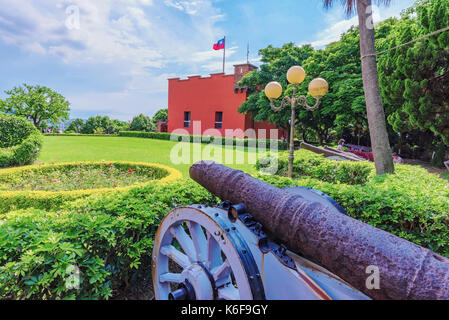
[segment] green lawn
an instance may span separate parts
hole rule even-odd
[[[38,162],[48,163],[78,161],[139,161],[163,164],[180,170],[184,176],[188,176],[188,169],[193,162],[193,156],[189,157],[189,164],[184,164],[174,165],[170,159],[170,152],[177,143],[170,141],[138,138],[118,137],[87,137],[77,136],[73,137],[63,136],[58,137],[48,136],[44,136],[44,144]],[[212,156],[206,156],[201,160],[211,160],[214,155],[222,151],[221,163],[225,162],[225,151],[231,151],[235,162],[236,156],[244,157],[244,164],[226,164],[230,167],[251,173],[255,171],[252,164],[248,164],[248,155],[255,156],[255,151],[246,149],[243,151],[230,150],[223,147],[213,147],[202,144],[192,144],[183,146],[190,147],[190,155],[194,154],[193,149],[197,150],[201,147],[202,154],[211,154]],[[213,148],[210,153],[207,148]]]

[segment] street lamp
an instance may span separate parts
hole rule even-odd
[[[303,68],[299,66],[292,66],[287,73],[287,79],[293,86],[293,96],[291,97],[285,96],[279,108],[275,106],[274,101],[280,97],[281,97],[283,90],[281,84],[277,82],[269,82],[265,88],[265,95],[269,98],[271,107],[273,111],[280,111],[289,105],[291,106],[290,145],[288,175],[292,179],[294,155],[294,137],[296,109],[296,105],[301,106],[310,111],[315,111],[320,106],[321,98],[328,93],[329,86],[325,79],[317,78],[311,81],[309,85],[309,94],[316,99],[316,104],[313,106],[309,106],[307,102],[307,97],[303,95],[297,97],[297,87],[305,80],[306,74]]]

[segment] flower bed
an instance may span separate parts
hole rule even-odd
[[[59,207],[62,203],[95,194],[103,194],[127,190],[139,186],[144,186],[155,181],[160,184],[169,182],[182,177],[179,171],[162,165],[136,162],[75,162],[69,163],[50,164],[7,169],[0,171],[0,214],[11,210],[31,207],[35,208],[48,209]]]

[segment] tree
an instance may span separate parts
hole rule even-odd
[[[94,134],[95,132],[99,132],[100,129],[102,131],[101,132],[106,134],[110,134],[114,133],[112,123],[109,117],[107,116],[97,116],[95,117],[90,117],[86,122],[82,130],[83,135],[84,134]]]
[[[130,130],[133,131],[141,131],[150,132],[155,130],[155,128],[154,124],[149,117],[142,114],[138,115],[139,116],[134,117],[130,126]]]
[[[40,128],[43,122],[48,122],[56,126],[63,120],[68,120],[70,109],[70,103],[60,94],[44,86],[33,86],[25,84],[21,87],[16,87],[9,91],[4,91],[8,96],[5,100],[0,102],[0,111],[25,118],[33,122],[36,128]]]
[[[152,120],[154,124],[157,124],[158,121],[167,121],[168,119],[168,109],[162,109],[158,111],[157,111]]]
[[[66,130],[67,131],[72,131],[76,133],[81,133],[84,126],[84,120],[77,118],[71,122],[69,126]]]
[[[253,117],[257,121],[264,121],[269,120],[289,131],[290,109],[279,112],[272,111],[268,101],[263,93],[258,91],[258,88],[263,88],[269,81],[278,80],[287,88],[285,94],[292,95],[291,88],[287,86],[285,75],[288,69],[293,65],[298,64],[303,66],[307,73],[307,78],[299,88],[301,93],[307,93],[308,85],[313,78],[321,77],[327,79],[330,84],[329,93],[322,99],[320,108],[313,112],[297,107],[296,125],[301,129],[304,141],[311,132],[320,144],[327,140],[331,130],[337,130],[340,134],[348,128],[356,128],[354,135],[364,135],[367,126],[365,101],[361,71],[360,58],[359,35],[358,29],[353,27],[347,32],[343,34],[340,40],[329,45],[323,50],[314,50],[311,46],[297,47],[292,44],[285,45],[281,48],[269,47],[260,51],[262,55],[262,61],[267,62],[261,66],[260,71],[253,71],[243,78],[240,85],[249,87],[252,91],[247,102],[243,103],[239,112],[251,112]],[[314,104],[314,100],[310,99],[309,104]]]
[[[419,135],[428,139],[420,139],[420,144],[424,143],[426,148],[432,148],[439,157],[435,157],[436,162],[442,165],[445,150],[449,144],[449,36],[448,31],[417,42],[388,51],[379,58],[380,82],[388,113],[388,120],[395,131],[402,133],[402,136],[409,135],[417,130],[423,132]],[[444,0],[426,0],[417,2],[415,6],[406,11],[389,34],[382,49],[392,48],[448,26],[449,2]],[[429,130],[433,134],[428,134]]]
[[[118,120],[112,120],[111,123],[113,133],[115,134],[121,131],[125,131],[129,130],[130,125],[126,122]]]
[[[313,112],[301,109],[298,116],[299,121],[301,126],[311,128],[315,131],[320,144],[327,140],[330,130],[335,129],[340,136],[346,129],[356,129],[351,132],[358,136],[363,134],[363,129],[367,127],[366,113],[360,62],[359,55],[359,30],[353,27],[342,35],[340,40],[329,45],[323,50],[317,50],[309,58],[304,61],[303,66],[307,73],[306,81],[300,86],[301,92],[307,92],[308,85],[313,78],[321,77],[326,79],[330,84],[330,89],[328,94],[322,99],[320,108]],[[309,104],[314,102],[312,99]]]
[[[350,14],[356,9],[358,14],[360,38],[360,49],[362,60],[362,75],[364,87],[366,103],[367,116],[370,132],[371,142],[375,160],[376,171],[378,175],[389,173],[394,173],[394,167],[388,135],[386,123],[386,119],[382,101],[377,68],[374,25],[372,19],[372,0],[342,0],[341,2],[346,8],[347,13]],[[332,0],[323,0],[325,6],[329,7],[336,1]],[[378,0],[379,3],[389,4],[391,0]]]
[[[314,49],[309,45],[305,45],[301,47],[294,46],[294,43],[289,43],[279,48],[275,48],[271,45],[266,48],[259,51],[262,58],[263,65],[261,65],[260,70],[255,70],[247,74],[239,83],[240,86],[246,86],[251,93],[246,102],[242,104],[238,111],[244,114],[251,113],[251,118],[258,122],[264,122],[268,120],[271,123],[279,126],[288,132],[290,127],[289,122],[291,115],[291,110],[287,108],[279,112],[272,111],[269,101],[261,90],[267,83],[274,81],[279,81],[286,89],[287,83],[286,74],[289,68],[294,65],[300,65],[314,53]],[[286,95],[292,94],[291,87],[283,93]]]

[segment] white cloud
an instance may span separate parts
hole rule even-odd
[[[120,109],[117,100],[129,107],[126,99],[136,102],[133,93],[143,99],[149,95],[167,91],[167,78],[177,76],[166,72],[156,72],[172,65],[180,65],[185,72],[195,72],[213,65],[219,54],[212,50],[212,45],[224,32],[216,27],[216,22],[224,19],[224,15],[214,7],[211,0],[180,1],[176,0],[157,1],[149,0],[126,0],[122,1],[108,0],[97,1],[85,0],[42,0],[38,1],[22,0],[0,0],[0,41],[16,46],[26,51],[36,54],[53,56],[67,64],[83,67],[104,64],[126,76],[121,90],[113,93],[78,93],[72,97],[72,108],[77,109],[94,108],[92,101],[99,103],[105,99],[110,102],[104,111],[112,114]],[[79,29],[67,29],[66,24],[67,17],[66,8],[73,5],[79,8]],[[229,48],[227,55],[232,56],[236,48]],[[185,19],[178,19],[179,11],[185,14]]]
[[[164,2],[167,6],[175,8],[186,13],[190,15],[197,15],[201,7],[209,5],[210,3],[209,1],[199,0],[189,0],[191,1],[185,0],[165,0]]]
[[[349,19],[338,20],[337,18],[344,15],[342,8],[337,7],[328,12],[325,17],[324,20],[328,27],[324,31],[320,32],[316,35],[316,40],[311,42],[312,47],[320,48],[339,40],[342,34],[348,30],[352,26],[358,26],[358,19],[357,14]],[[373,4],[373,17],[375,23],[382,21],[391,17],[399,17],[401,12],[404,8],[404,1],[400,4],[393,2],[391,6],[387,7],[380,7]]]

